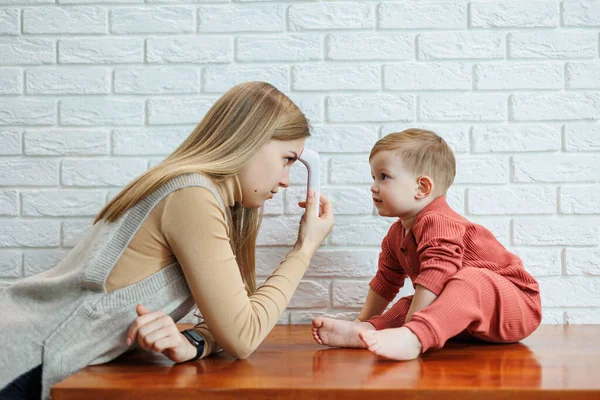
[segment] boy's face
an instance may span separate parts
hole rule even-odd
[[[374,181],[371,187],[371,190],[374,203],[378,211],[381,216],[404,218],[410,218],[418,213],[420,205],[415,197],[419,191],[418,177],[411,173],[407,172],[398,156],[391,151],[380,151],[374,155],[370,162],[372,176]]]

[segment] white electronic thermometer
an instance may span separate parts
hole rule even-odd
[[[320,204],[320,159],[319,155],[316,151],[305,148],[301,154],[300,153],[299,159],[306,167],[308,172],[307,193],[308,195],[308,190],[313,189],[315,192],[315,196],[316,201],[315,203],[317,216],[319,216]]]

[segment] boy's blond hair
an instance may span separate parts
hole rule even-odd
[[[399,157],[407,171],[420,176],[427,175],[434,181],[435,195],[440,196],[445,194],[453,182],[456,172],[456,161],[453,153],[445,140],[432,131],[414,128],[389,134],[377,141],[370,153],[369,161],[378,153],[382,151],[393,151]]]

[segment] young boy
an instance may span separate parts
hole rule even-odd
[[[541,305],[538,285],[534,278],[524,270],[521,260],[502,246],[488,230],[469,221],[452,210],[447,204],[445,195],[454,179],[456,167],[453,153],[444,140],[433,132],[419,129],[410,129],[397,133],[393,133],[379,140],[372,149],[369,159],[374,182],[371,188],[374,203],[380,215],[399,218],[390,228],[383,242],[376,275],[371,281],[368,296],[357,321],[345,321],[319,317],[313,320],[313,337],[321,345],[367,348],[377,355],[398,360],[409,360],[430,349],[443,347],[447,340],[460,334],[495,343],[517,342],[528,336],[539,326],[541,319]],[[384,313],[386,308],[395,297],[407,277],[411,278],[415,291],[414,295],[402,298]]]

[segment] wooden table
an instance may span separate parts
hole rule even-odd
[[[366,350],[329,348],[313,343],[308,325],[277,326],[255,353],[246,360],[237,360],[224,353],[191,363],[174,364],[160,354],[134,352],[106,365],[88,367],[54,386],[52,390],[53,400],[82,399],[90,400],[135,399],[309,399],[395,399],[485,400],[510,399],[522,400],[533,399],[600,399],[600,325],[570,325],[560,326],[544,325],[522,343],[503,345],[450,341],[444,349],[430,352],[413,361],[397,362],[380,360]]]

